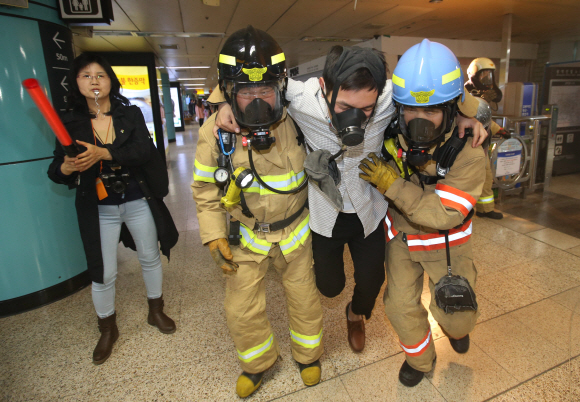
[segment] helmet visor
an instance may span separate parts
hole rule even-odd
[[[482,70],[477,73],[478,77],[479,80],[482,85],[487,88],[491,88],[494,86],[495,80],[494,74],[494,70],[488,69],[486,70]]]
[[[267,128],[281,119],[283,114],[283,106],[282,97],[284,84],[283,79],[279,81],[273,81],[253,83],[227,82],[225,86],[226,92],[231,102],[232,111],[237,122],[242,126],[252,129]]]

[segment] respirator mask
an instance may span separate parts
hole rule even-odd
[[[451,101],[453,102],[430,108],[443,111],[442,122],[437,128],[432,121],[422,118],[414,118],[407,123],[405,121],[405,112],[407,107],[407,113],[415,112],[420,107],[412,106],[398,105],[399,121],[399,125],[401,133],[407,144],[406,159],[409,164],[415,166],[422,166],[429,162],[431,158],[429,151],[432,146],[443,140],[443,135],[451,130],[453,120],[457,110],[456,101]]]
[[[502,93],[495,83],[495,77],[494,70],[488,69],[477,71],[477,73],[472,77],[472,82],[476,89],[471,91],[473,96],[479,97],[483,99],[489,103],[496,103],[501,101],[502,97]]]
[[[250,138],[252,146],[257,150],[268,150],[275,141],[275,138],[270,136],[270,126],[281,120],[284,110],[283,100],[282,96],[284,88],[284,79],[277,81],[250,83],[228,82],[225,85],[226,98],[231,106],[235,119],[240,126],[248,128],[250,132]]]
[[[369,118],[361,109],[352,108],[340,113],[335,113],[335,108],[337,96],[342,84],[346,80],[359,69],[365,68],[369,71],[373,78],[379,91],[375,104],[386,81],[386,76],[383,62],[378,55],[371,50],[357,47],[352,47],[348,48],[343,48],[343,52],[336,63],[332,73],[332,77],[336,77],[332,83],[333,90],[330,103],[323,87],[322,92],[326,103],[331,115],[331,122],[337,133],[343,145],[350,146],[355,146],[361,144],[364,140],[365,129],[367,125],[374,113],[374,107]]]

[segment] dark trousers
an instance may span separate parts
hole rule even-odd
[[[346,279],[344,269],[343,253],[345,244],[348,244],[354,265],[354,274],[355,286],[352,299],[352,310],[354,314],[364,315],[369,319],[381,287],[385,279],[385,236],[383,226],[381,222],[375,231],[365,238],[363,226],[356,213],[339,213],[330,239],[312,231],[314,265],[317,287],[324,296],[332,298],[340,294],[344,288]]]

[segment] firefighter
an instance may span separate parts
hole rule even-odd
[[[485,101],[489,106],[494,105],[494,110],[497,110],[497,104],[502,98],[502,93],[495,83],[495,65],[490,59],[481,57],[473,60],[467,70],[469,81],[465,83],[465,89],[475,96]],[[476,204],[476,216],[499,220],[503,218],[503,214],[494,210],[495,206],[494,196],[492,188],[493,180],[489,158],[486,158],[486,178],[482,193]],[[485,128],[491,131],[491,136],[488,137],[482,146],[487,153],[490,141],[493,136],[497,136],[505,138],[510,138],[509,133],[495,122],[491,121],[490,126]]]
[[[312,386],[320,382],[321,368],[319,360],[322,353],[322,311],[314,276],[306,182],[303,165],[306,154],[304,147],[299,145],[295,125],[286,112],[284,99],[287,83],[284,53],[271,36],[249,26],[230,35],[220,53],[218,67],[219,86],[242,129],[243,140],[234,134],[221,132],[217,143],[212,132],[216,115],[211,116],[200,130],[195,160],[192,189],[196,204],[202,242],[207,245],[216,263],[226,274],[226,293],[225,306],[228,326],[243,370],[237,381],[236,392],[241,397],[247,397],[261,386],[263,373],[275,363],[279,354],[279,346],[266,315],[264,275],[271,264],[281,273],[287,301],[292,352],[305,385]],[[226,225],[230,215],[229,232]],[[227,190],[220,186],[228,183]]]
[[[470,219],[477,199],[481,193],[485,177],[485,157],[481,147],[472,148],[457,136],[458,101],[464,98],[463,78],[460,65],[454,54],[445,46],[426,39],[406,51],[399,61],[393,73],[393,98],[396,103],[401,134],[385,143],[387,161],[373,154],[361,163],[361,177],[377,186],[389,200],[389,208],[385,222],[387,245],[387,288],[384,295],[384,302],[387,315],[397,333],[406,358],[399,372],[399,379],[405,386],[415,386],[433,366],[436,356],[427,312],[421,303],[424,273],[428,274],[431,293],[430,311],[448,337],[454,350],[464,354],[469,348],[469,333],[474,327],[479,313],[473,291],[477,274],[473,263],[470,239],[472,224]],[[439,298],[438,288],[448,280],[459,281],[461,292],[451,294],[451,298]],[[460,304],[459,299],[467,301],[470,297],[473,303]],[[454,275],[448,277],[448,265]]]

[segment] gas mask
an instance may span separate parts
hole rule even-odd
[[[284,80],[279,81],[269,82],[246,83],[230,82],[226,83],[226,98],[231,107],[235,118],[240,126],[248,128],[250,132],[250,140],[253,147],[257,150],[268,150],[275,141],[275,137],[270,137],[270,126],[281,120],[284,110],[282,95],[284,87]]]
[[[447,132],[451,130],[456,109],[456,101],[450,104],[446,104],[436,108],[441,110],[443,114],[442,118],[442,122],[437,128],[432,121],[422,118],[414,118],[407,123],[405,121],[405,105],[398,105],[399,118],[399,125],[403,137],[408,147],[406,157],[409,164],[415,166],[422,166],[429,162],[432,158],[429,151],[432,146],[444,139],[443,135]]]
[[[472,82],[475,87],[475,89],[471,91],[472,95],[479,97],[483,99],[489,103],[496,103],[501,101],[502,97],[502,92],[497,86],[495,82],[495,77],[494,70],[489,69],[485,69],[477,72],[471,79]]]
[[[357,47],[344,48],[332,72],[332,77],[335,77],[332,83],[333,90],[330,103],[323,87],[322,91],[326,103],[331,115],[331,122],[341,140],[342,144],[348,146],[355,146],[361,144],[364,140],[365,129],[367,125],[374,113],[374,107],[369,119],[361,109],[352,108],[340,113],[335,112],[336,99],[342,83],[358,70],[362,68],[366,68],[372,76],[379,90],[375,104],[378,100],[378,98],[386,80],[386,76],[383,63],[377,54],[373,53],[371,49],[365,49]]]

